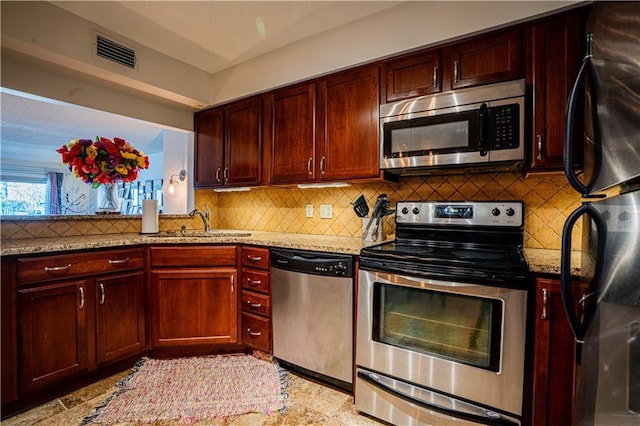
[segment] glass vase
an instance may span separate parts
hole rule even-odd
[[[101,184],[97,189],[97,202],[98,214],[119,214],[119,204],[118,187],[117,183],[108,183],[106,184]]]

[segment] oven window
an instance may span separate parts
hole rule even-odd
[[[500,349],[503,302],[499,300],[381,283],[374,283],[373,340],[409,350],[426,353],[457,362],[466,364],[497,372],[500,364]]]

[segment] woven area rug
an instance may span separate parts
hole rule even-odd
[[[129,422],[139,424],[168,421],[190,424],[207,419],[220,418],[253,412],[270,414],[287,410],[284,403],[286,396],[285,390],[288,380],[287,373],[274,362],[249,355],[220,355],[215,356],[168,359],[158,359],[142,358],[136,365],[134,372],[117,384],[121,388],[111,396],[84,419],[83,424],[99,424],[104,425]]]

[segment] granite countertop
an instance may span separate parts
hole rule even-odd
[[[319,251],[358,255],[365,244],[361,237],[348,237],[257,231],[227,230],[215,230],[220,236],[180,236],[162,237],[133,233],[47,238],[21,239],[11,239],[2,241],[2,246],[0,252],[2,256],[40,254],[76,250],[152,244],[156,245],[165,244],[222,244],[226,243],[256,245],[273,247]],[[560,274],[560,250],[524,248],[524,254],[532,273]],[[580,258],[577,251],[572,257],[572,275],[579,275],[580,269]],[[241,236],[249,232],[249,236]]]
[[[215,230],[217,236],[173,236],[169,237],[132,233],[95,235],[49,238],[19,239],[2,240],[1,256],[34,254],[87,249],[105,248],[143,244],[217,244],[232,243],[296,249],[301,249],[357,255],[364,245],[362,238],[356,237],[325,236],[319,235],[282,233],[275,232],[228,230]],[[251,234],[247,236],[239,236],[247,233]]]

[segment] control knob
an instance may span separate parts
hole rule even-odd
[[[409,209],[406,207],[405,207],[401,210],[402,214],[406,214],[405,215],[409,213]]]
[[[510,217],[514,215],[515,213],[514,209],[512,208],[507,208],[506,211],[506,215]]]
[[[499,216],[501,212],[500,211],[498,208],[494,208],[491,210],[491,214],[494,216]]]
[[[420,210],[416,207],[415,206],[412,212],[414,213],[412,214],[416,214],[416,215],[420,213]]]

